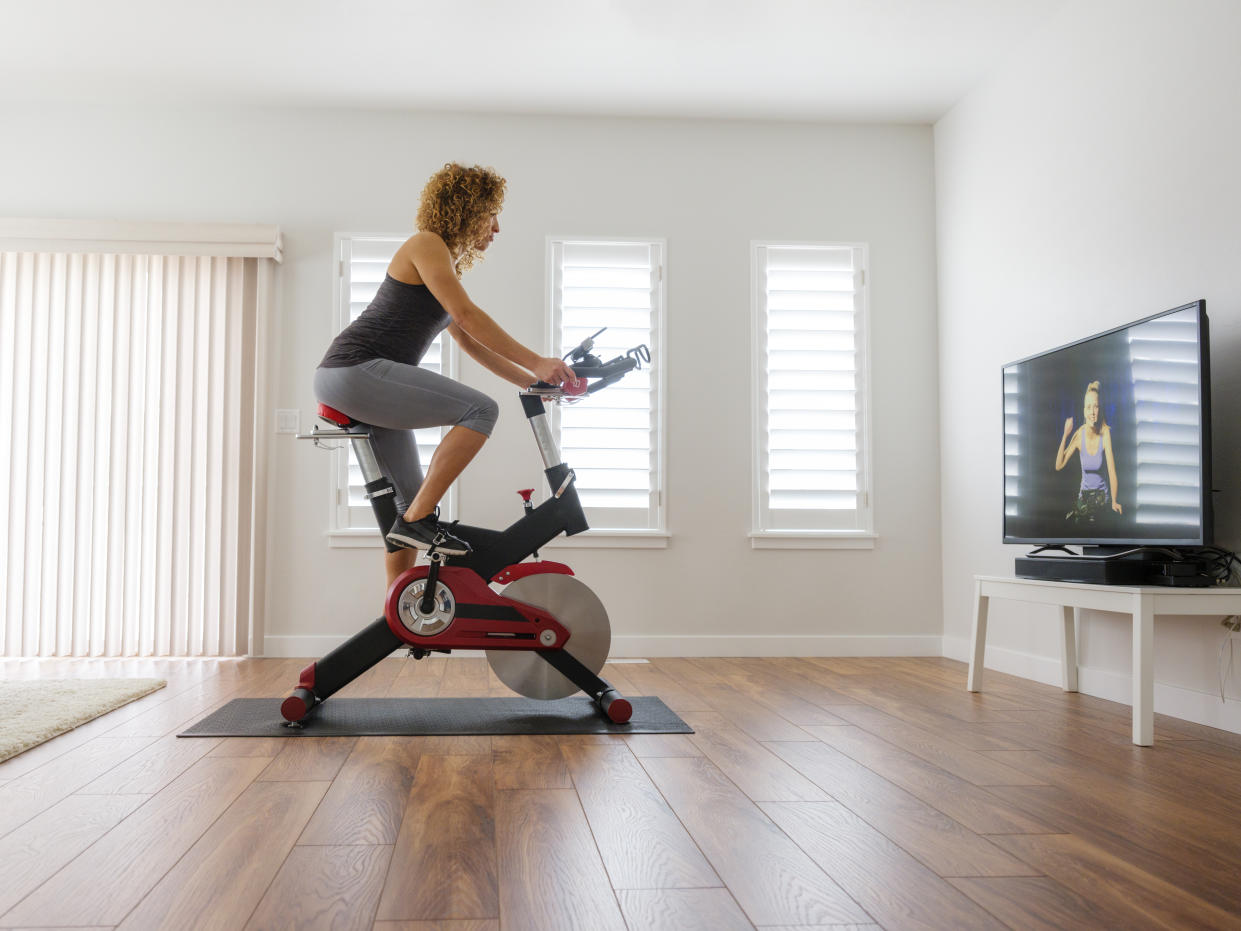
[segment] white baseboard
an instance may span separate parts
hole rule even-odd
[[[1157,713],[1235,733],[1241,733],[1241,702],[1234,699],[1222,703],[1217,695],[1156,682],[1154,688],[1154,709]],[[985,668],[1059,687],[1062,683],[1060,660],[1018,651],[987,646]],[[1081,693],[1132,706],[1132,676],[1120,673],[1079,665],[1078,686]],[[944,657],[969,662],[970,642],[968,638],[944,636]]]
[[[709,636],[650,635],[650,636],[613,636],[610,656],[615,657],[686,657],[725,656],[729,657],[828,656],[850,657],[871,656],[942,656],[942,638],[938,635],[910,636]],[[266,636],[264,643],[264,655],[270,657],[321,657],[345,641],[350,634],[335,636]],[[482,655],[481,651],[454,651],[454,656]]]
[[[772,657],[789,656],[848,657],[875,656],[940,656],[942,650],[941,637],[937,635],[913,636],[869,636],[829,635],[811,636],[751,635],[745,636],[623,635],[612,637],[611,655],[619,657]]]

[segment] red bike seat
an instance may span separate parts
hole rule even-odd
[[[344,428],[348,428],[360,422],[337,410],[321,402],[318,406],[318,415],[323,419],[335,424],[340,427]]]

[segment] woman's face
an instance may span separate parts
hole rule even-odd
[[[480,222],[474,240],[474,247],[481,252],[486,250],[495,236],[500,230],[497,213],[490,215]]]
[[[1084,419],[1086,424],[1093,429],[1097,429],[1099,414],[1099,402],[1097,392],[1089,391],[1085,394],[1084,401]]]

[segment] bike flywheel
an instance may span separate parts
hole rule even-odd
[[[547,612],[569,631],[570,637],[564,649],[597,676],[607,659],[610,649],[610,627],[606,610],[600,600],[590,588],[573,576],[547,573],[528,576],[509,584],[502,593],[505,597],[531,605]],[[579,691],[578,687],[533,651],[515,650],[490,650],[485,653],[491,667],[506,686],[523,696],[543,700],[565,698]]]

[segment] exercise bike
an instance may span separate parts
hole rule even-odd
[[[530,500],[534,489],[522,489],[524,516],[501,532],[454,522],[450,532],[472,545],[470,554],[449,557],[432,547],[427,552],[427,564],[406,569],[389,587],[384,615],[300,673],[299,682],[280,707],[287,726],[300,726],[317,705],[398,649],[406,647],[415,660],[457,649],[482,649],[498,678],[513,691],[530,699],[555,700],[583,691],[612,723],[623,724],[631,719],[632,704],[598,675],[610,650],[610,628],[606,611],[598,597],[563,564],[537,558],[537,551],[562,532],[570,536],[590,529],[575,487],[575,473],[562,461],[547,418],[547,403],[573,403],[614,383],[651,359],[645,344],[605,363],[590,352],[598,331],[565,357],[579,379],[577,388],[537,383],[518,395],[544,462],[551,497],[536,508]],[[325,439],[351,442],[382,537],[396,519],[395,488],[379,468],[371,446],[369,426],[321,403],[318,415],[331,426],[297,436],[320,445]]]

